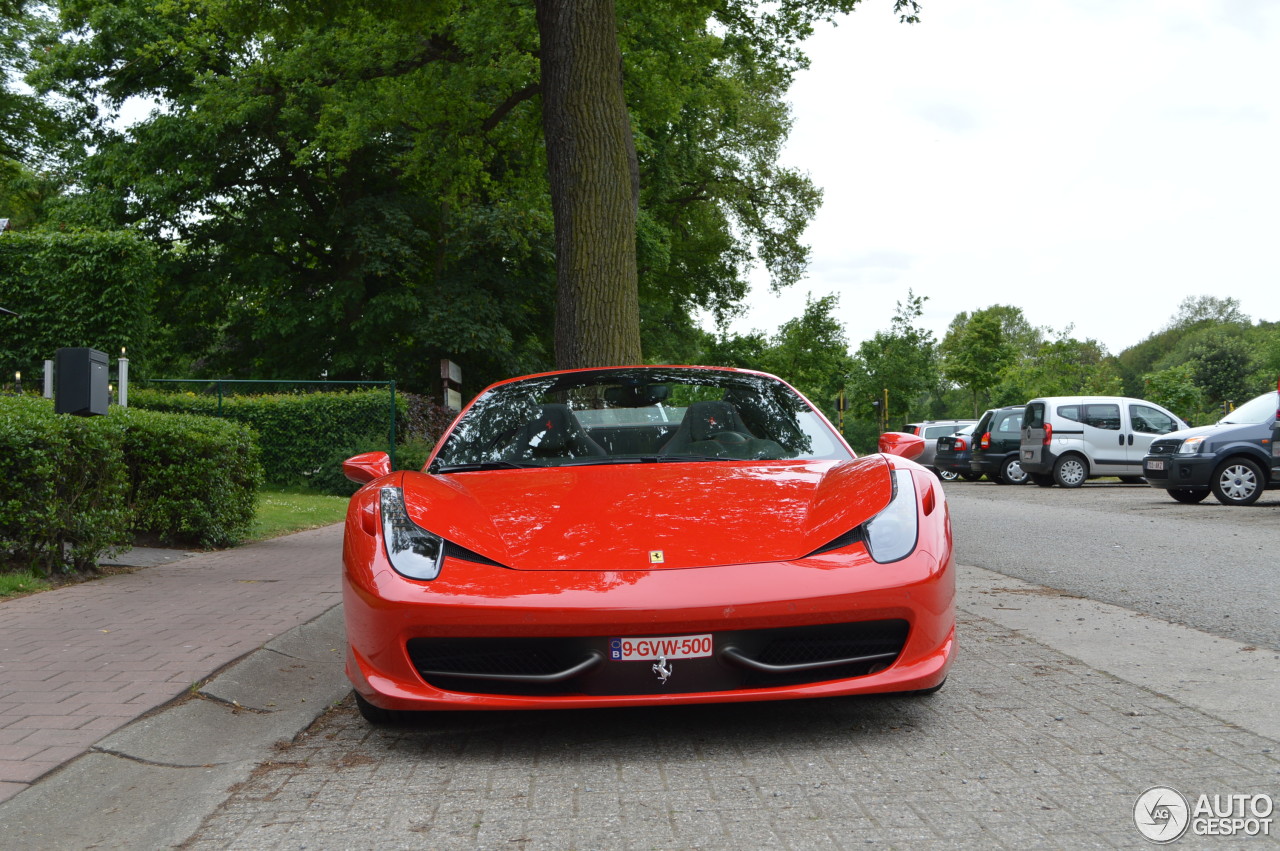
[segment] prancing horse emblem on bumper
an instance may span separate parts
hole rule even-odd
[[[673,672],[673,665],[669,664],[664,656],[660,656],[658,662],[652,665],[653,672],[658,675],[661,684],[665,684]]]
[[[664,563],[665,560],[664,551],[660,550],[654,550],[649,552],[649,562],[652,564],[659,564]]]

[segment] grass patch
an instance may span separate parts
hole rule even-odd
[[[291,533],[333,524],[342,521],[345,517],[349,499],[344,497],[319,494],[301,487],[291,488],[264,488],[259,490],[255,523],[250,540],[263,540]]]
[[[0,573],[0,598],[9,597],[15,597],[47,590],[52,587],[49,582],[32,572],[21,571],[15,572]]]

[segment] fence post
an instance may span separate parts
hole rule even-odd
[[[389,453],[391,470],[396,470],[395,462],[396,430],[395,426],[396,418],[395,380],[389,381],[390,389],[390,399],[391,403],[390,418],[390,449]]]

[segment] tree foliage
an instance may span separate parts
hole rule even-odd
[[[555,244],[543,130],[541,46],[533,7],[496,0],[380,3],[351,0],[280,7],[235,0],[67,0],[61,5],[61,33],[44,44],[37,83],[90,109],[105,104],[104,119],[132,97],[153,99],[157,109],[126,131],[99,124],[78,192],[53,213],[54,221],[135,227],[169,251],[160,308],[168,345],[167,368],[186,374],[353,378],[394,376],[414,387],[429,383],[438,357],[449,355],[466,365],[469,382],[550,365],[555,297]],[[806,63],[798,46],[815,21],[852,8],[856,0],[774,4],[624,0],[617,7],[617,32],[640,186],[635,245],[643,340],[649,340],[669,321],[688,330],[693,310],[730,314],[746,291],[746,269],[762,262],[778,287],[798,279],[808,257],[799,237],[820,196],[807,177],[777,162],[790,123],[784,96],[794,72]]]
[[[931,332],[917,326],[927,297],[918,296],[909,290],[905,299],[899,302],[888,331],[877,332],[871,340],[863,342],[857,349],[851,384],[851,406],[863,416],[873,416],[887,395],[887,404],[882,413],[885,422],[891,427],[899,426],[920,403],[919,397],[937,387],[939,377],[937,347]]]

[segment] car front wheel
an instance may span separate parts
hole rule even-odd
[[[1065,488],[1076,488],[1082,486],[1088,475],[1087,465],[1082,457],[1073,454],[1063,456],[1056,461],[1053,470],[1054,481],[1059,486]]]
[[[403,724],[409,720],[415,713],[393,710],[389,710],[378,707],[369,702],[357,692],[353,691],[357,709],[366,722],[376,726],[387,726]]]
[[[1010,457],[1002,465],[1000,472],[1001,478],[1009,484],[1016,485],[1021,485],[1026,483],[1029,479],[1029,475],[1023,470],[1017,457]]]
[[[1213,477],[1212,491],[1216,499],[1224,505],[1241,506],[1250,505],[1257,501],[1263,491],[1263,474],[1261,468],[1251,460],[1244,458],[1230,459],[1218,468]]]
[[[1169,495],[1175,500],[1181,503],[1188,504],[1196,504],[1206,499],[1209,494],[1208,489],[1197,489],[1176,488],[1168,490]]]

